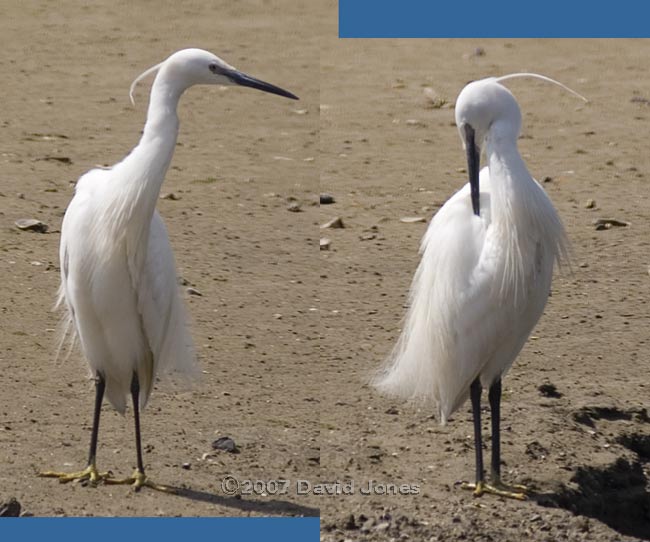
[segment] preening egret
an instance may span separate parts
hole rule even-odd
[[[155,207],[164,178],[174,152],[178,131],[177,105],[183,92],[193,85],[204,84],[245,86],[293,99],[298,97],[282,89],[244,74],[211,53],[200,49],[186,49],[177,52],[137,77],[130,87],[131,100],[135,85],[146,76],[157,71],[151,91],[146,123],[139,143],[122,161],[108,169],[93,169],[79,179],[74,195],[63,220],[60,248],[61,278],[58,303],[64,307],[66,327],[78,339],[95,379],[96,395],[88,464],[85,470],[76,473],[44,472],[41,476],[56,477],[62,482],[85,479],[94,484],[100,481],[132,484],[136,490],[144,486],[166,490],[146,478],[142,459],[139,411],[145,407],[155,379],[167,373],[195,374],[198,369],[181,299],[178,292],[174,259],[166,228]],[[96,452],[101,408],[104,392],[115,409],[124,414],[128,395],[133,401],[137,458],[137,467],[132,477],[118,481],[110,479],[110,473],[100,473],[96,466]]]
[[[449,199],[432,219],[421,244],[421,260],[411,286],[409,308],[398,343],[374,383],[381,391],[404,398],[417,398],[433,401],[442,424],[470,397],[473,414],[476,460],[476,484],[467,484],[477,496],[487,492],[520,499],[526,498],[523,486],[506,487],[500,479],[500,416],[501,380],[514,361],[541,315],[549,295],[554,265],[567,258],[567,241],[561,220],[544,190],[529,173],[517,149],[517,140],[521,125],[521,113],[514,96],[500,83],[506,79],[521,76],[537,77],[557,84],[578,95],[560,83],[535,74],[513,74],[497,78],[487,78],[470,83],[461,92],[456,102],[455,119],[467,157],[469,183]],[[486,484],[483,469],[480,400],[483,386],[487,388],[492,417],[492,485]],[[487,166],[479,171],[482,150],[487,158]]]

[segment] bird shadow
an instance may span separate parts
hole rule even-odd
[[[316,517],[320,517],[320,509],[302,505],[286,500],[279,499],[261,500],[252,500],[246,499],[239,495],[227,496],[212,493],[186,487],[168,486],[167,487],[172,495],[196,501],[229,508],[233,508],[241,511],[250,512],[257,512],[269,516],[293,516]]]
[[[622,534],[650,541],[650,494],[647,489],[648,483],[640,461],[630,462],[623,458],[618,458],[613,464],[603,467],[580,466],[571,479],[572,487],[568,487],[562,484],[555,492],[529,494],[529,498],[541,506],[568,510],[574,514],[596,519]]]
[[[186,486],[162,485],[156,484],[152,489],[161,492],[167,495],[179,497],[223,507],[235,509],[246,512],[257,512],[269,516],[320,517],[320,509],[295,503],[287,500],[280,499],[258,500],[250,500],[238,495],[222,495],[194,489]],[[87,480],[78,481],[84,488],[91,483]],[[36,476],[42,476],[36,466],[32,466]],[[0,513],[4,508],[0,507]]]

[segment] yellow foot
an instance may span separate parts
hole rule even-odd
[[[154,483],[146,477],[145,473],[136,469],[131,477],[125,478],[120,480],[110,479],[105,479],[105,484],[116,485],[131,485],[134,491],[138,491],[143,487],[147,487],[159,491],[175,494],[176,492],[175,488]]]
[[[503,497],[519,500],[527,500],[526,490],[528,489],[522,485],[515,485],[509,486],[504,484],[499,480],[492,485],[482,482],[478,482],[477,484],[465,483],[460,486],[464,489],[472,490],[475,497],[479,497],[486,493],[492,494]]]
[[[100,473],[94,464],[90,464],[85,470],[79,472],[71,473],[48,471],[37,473],[41,477],[57,478],[62,483],[67,483],[73,481],[88,481],[91,485],[95,486],[100,482],[109,480],[112,475],[111,471]]]

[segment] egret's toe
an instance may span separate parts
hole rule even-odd
[[[526,500],[527,498],[526,492],[527,488],[521,485],[510,485],[503,484],[499,479],[492,485],[482,481],[475,484],[471,483],[464,483],[460,486],[464,489],[472,490],[475,497],[480,497],[486,493],[508,498],[519,500]]]
[[[106,481],[107,484],[116,485],[131,485],[134,491],[138,492],[141,488],[146,487],[159,491],[173,494],[177,492],[175,489],[169,486],[161,485],[151,481],[144,472],[136,469],[131,477],[118,480],[111,479]]]
[[[61,484],[75,481],[88,481],[91,485],[95,486],[100,482],[109,480],[112,475],[112,471],[103,472],[99,472],[94,464],[91,464],[82,471],[70,473],[51,471],[46,471],[38,473],[39,477],[57,478]]]

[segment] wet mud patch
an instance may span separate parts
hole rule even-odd
[[[617,442],[637,454],[639,461],[644,462],[650,462],[650,435],[638,433],[629,433],[621,435],[617,438]]]
[[[648,490],[648,481],[645,475],[640,461],[630,462],[620,457],[615,463],[605,467],[579,467],[576,473],[571,479],[571,486],[563,486],[554,494],[537,499],[542,506],[563,508],[576,514],[597,519],[622,534],[650,540],[650,494]]]
[[[650,419],[646,408],[639,408],[621,409],[617,407],[599,406],[585,406],[573,413],[573,419],[577,422],[590,427],[595,427],[595,421],[601,420],[614,421],[619,421],[624,420],[631,421],[635,421],[643,423],[650,423]]]

